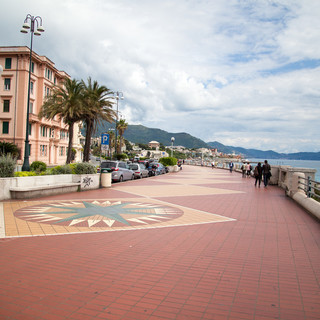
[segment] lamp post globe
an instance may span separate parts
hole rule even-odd
[[[29,70],[28,85],[27,106],[26,115],[26,136],[25,141],[24,160],[22,168],[22,171],[30,171],[29,156],[30,149],[29,146],[29,119],[30,99],[31,77],[32,60],[33,40],[33,35],[40,36],[44,29],[42,25],[42,19],[39,15],[35,17],[29,14],[25,18],[21,31],[22,33],[26,33],[30,32],[31,36],[30,47]],[[36,30],[34,29],[36,25]]]

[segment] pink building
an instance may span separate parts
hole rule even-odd
[[[29,124],[30,164],[36,160],[45,162],[48,165],[53,165],[64,164],[66,160],[68,141],[68,127],[61,121],[57,119],[50,121],[43,119],[40,120],[37,115],[43,103],[44,99],[50,92],[53,86],[61,84],[65,78],[69,76],[66,72],[57,70],[54,63],[45,56],[40,56],[33,51],[32,58],[30,96]],[[0,47],[0,64],[3,69],[0,78],[0,140],[16,144],[21,150],[21,155],[18,164],[23,164],[26,128],[29,66],[30,48],[23,46],[16,47]]]

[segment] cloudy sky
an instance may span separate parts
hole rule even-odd
[[[129,124],[139,124],[172,132],[186,132],[207,142],[216,140],[226,145],[282,152],[320,151],[320,0],[136,0],[12,0],[1,3],[0,46],[30,45],[30,36],[19,32],[27,13],[42,16],[45,33],[34,41],[34,50],[55,62],[57,69],[65,71],[73,78],[86,80],[89,76],[114,91],[122,91],[125,99],[120,101],[119,110]]]

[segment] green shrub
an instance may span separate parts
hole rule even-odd
[[[57,166],[51,169],[51,174],[55,175],[66,174],[72,174],[72,170],[70,166],[68,165],[60,165],[62,166]]]
[[[121,154],[115,154],[115,158],[120,161],[123,160],[127,159],[128,158],[127,154],[123,153]]]
[[[10,154],[12,155],[12,158],[18,158],[20,154],[20,149],[15,144],[7,142],[1,141],[0,142],[0,156]]]
[[[33,171],[27,172],[29,171],[18,171],[20,172],[15,172],[14,175],[16,177],[21,177],[36,176],[37,174],[37,173]]]
[[[89,163],[85,162],[83,163],[79,163],[73,164],[74,166],[74,173],[77,174],[92,174],[96,173],[96,169],[94,165],[93,165]]]
[[[32,171],[41,172],[42,172],[46,171],[47,167],[47,166],[44,162],[40,161],[35,161],[31,164],[30,168]]]
[[[160,158],[159,161],[161,163],[165,166],[173,166],[177,164],[177,159],[173,157],[162,157],[164,158]]]
[[[16,159],[10,154],[6,154],[8,155],[2,155],[0,158],[0,177],[13,177],[14,175],[15,168],[16,164]]]

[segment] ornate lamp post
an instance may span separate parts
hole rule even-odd
[[[26,130],[25,148],[24,153],[24,160],[22,168],[22,171],[30,171],[29,158],[29,118],[30,96],[31,75],[32,61],[32,55],[33,39],[33,35],[40,36],[43,31],[44,33],[44,29],[42,26],[42,19],[39,15],[35,17],[28,14],[25,19],[21,30],[19,30],[23,33],[28,33],[29,30],[31,34],[30,54],[29,65],[28,93],[27,107]],[[36,31],[35,28],[35,23],[36,25]]]
[[[172,144],[171,149],[171,157],[173,157],[173,144],[175,140],[175,139],[173,136],[171,139]]]
[[[117,91],[115,94],[115,98],[117,101],[117,105],[116,120],[115,125],[116,123],[115,132],[115,153],[117,153],[117,137],[118,129],[117,131],[118,119],[118,109],[119,99],[123,100],[124,98],[123,93],[121,91]]]

